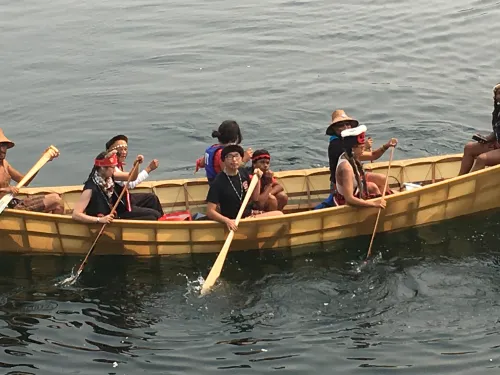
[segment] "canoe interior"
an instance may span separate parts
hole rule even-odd
[[[329,172],[328,168],[316,168],[314,169],[284,171],[275,173],[277,180],[283,187],[289,198],[289,203],[285,208],[285,213],[291,213],[307,211],[326,198],[330,193]],[[189,210],[193,214],[197,212],[205,213],[206,207],[205,201],[208,190],[206,179],[187,179],[144,182],[130,193],[154,192],[159,198],[166,213],[182,210]],[[462,154],[428,158],[394,161],[391,167],[389,183],[392,189],[399,191],[403,183],[408,182],[419,183],[425,185],[457,176]],[[24,188],[21,197],[27,194],[36,194],[56,192],[61,194],[65,204],[66,214],[71,214],[74,205],[81,193],[82,186],[65,186],[57,187]],[[387,162],[380,163],[365,163],[365,170],[385,174],[387,173]]]

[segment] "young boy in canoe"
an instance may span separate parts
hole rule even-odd
[[[464,148],[464,153],[459,174],[461,175],[480,170],[488,166],[496,165],[500,163],[500,83],[493,88],[493,101],[492,124],[493,130],[487,137],[483,137],[476,135],[476,142],[468,142]]]
[[[115,181],[119,186],[124,186],[124,181],[128,181],[129,173],[124,171],[125,161],[128,155],[128,138],[124,135],[117,135],[108,141],[105,146],[108,153],[113,151],[117,151],[118,164],[115,168],[114,175]],[[138,207],[143,207],[153,209],[159,212],[160,216],[163,216],[164,214],[160,201],[156,194],[152,193],[135,193],[130,195],[131,204]],[[158,159],[153,159],[147,167],[139,173],[135,179],[131,181],[128,185],[129,190],[133,189],[142,182],[148,178],[150,173],[158,168],[159,164]],[[138,155],[142,158],[144,156]]]
[[[223,121],[218,129],[212,132],[212,138],[218,138],[219,142],[218,144],[214,144],[207,148],[204,155],[196,160],[196,166],[195,173],[201,168],[205,169],[209,185],[214,180],[217,174],[221,172],[224,167],[224,164],[221,155],[222,150],[226,145],[240,144],[242,140],[242,136],[240,128],[236,121],[230,120]],[[245,152],[242,161],[242,165],[246,164],[247,162],[251,160],[252,153],[252,149],[248,148]]]
[[[261,187],[259,196],[256,206],[259,210],[268,212],[278,210],[282,212],[288,201],[288,197],[283,188],[276,180],[270,168],[270,162],[271,158],[270,154],[267,150],[261,149],[254,152],[252,156],[252,167],[253,169],[257,168],[262,171],[263,175],[261,179]]]
[[[249,174],[241,165],[244,155],[244,151],[242,147],[238,145],[228,145],[221,151],[221,159],[223,163],[223,171],[217,175],[210,186],[207,198],[207,215],[209,219],[214,220],[227,225],[229,230],[238,230],[234,220],[240,209],[251,181]],[[283,215],[280,211],[263,212],[259,211],[253,211],[247,205],[242,218]],[[259,196],[262,173],[261,169],[255,169],[254,172],[259,177],[259,181],[252,194],[251,201],[256,202]],[[217,206],[221,208],[217,212]]]
[[[53,193],[51,194],[30,196],[22,200],[15,198],[12,199],[8,206],[10,208],[21,210],[39,212],[62,214],[64,213],[64,204],[59,194]],[[15,146],[14,142],[10,141],[4,134],[0,127],[0,198],[9,193],[15,195],[20,191],[14,186],[10,186],[11,180],[18,182],[22,180],[24,176],[10,165],[6,158],[7,150]],[[51,157],[50,161],[59,156],[59,154],[51,149]],[[24,186],[28,186],[31,181],[35,178],[35,174]]]

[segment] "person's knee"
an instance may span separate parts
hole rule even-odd
[[[278,209],[281,210],[287,205],[288,201],[288,197],[286,193],[282,191],[283,192],[278,193],[276,196],[278,203]]]
[[[487,156],[484,154],[480,154],[482,155],[477,156],[476,160],[476,164],[480,166],[486,166],[487,164]]]
[[[381,194],[380,190],[376,183],[372,182],[367,182],[367,189],[369,194]]]
[[[265,207],[266,211],[273,211],[277,209],[278,205],[278,201],[276,197],[273,195],[271,194],[270,193]]]
[[[63,213],[64,211],[64,203],[61,196],[59,194],[55,193],[50,193],[52,194],[48,194],[45,198],[45,205],[47,208],[55,213]]]
[[[480,154],[480,150],[479,152],[478,147],[479,144],[476,142],[468,142],[464,147],[464,155],[470,156],[474,156],[474,157]]]

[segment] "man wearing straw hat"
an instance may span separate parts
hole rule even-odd
[[[480,170],[488,166],[496,165],[500,163],[500,83],[493,88],[493,102],[494,108],[492,114],[492,122],[493,132],[486,137],[483,137],[477,134],[473,136],[474,142],[470,142],[466,144],[459,174],[461,175]]]
[[[22,200],[15,198],[11,200],[8,206],[10,208],[21,210],[29,211],[64,214],[64,205],[59,194],[51,193],[52,194],[30,196]],[[16,145],[5,136],[2,129],[0,127],[0,198],[9,193],[15,195],[20,191],[14,186],[10,186],[11,179],[17,182],[22,180],[24,176],[10,165],[6,158],[7,150],[14,147]],[[60,155],[55,151],[51,150],[51,161]],[[28,185],[37,174],[35,174],[24,186]]]

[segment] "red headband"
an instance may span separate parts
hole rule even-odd
[[[99,167],[114,167],[118,165],[118,159],[116,154],[114,154],[110,156],[110,157],[102,159],[95,159],[94,164],[94,166]]]
[[[259,160],[264,159],[270,160],[270,158],[271,158],[269,153],[263,153],[265,154],[260,154],[254,157],[252,157],[252,161],[255,162]]]
[[[360,134],[357,137],[357,143],[360,144],[364,144],[365,142],[365,134],[364,132]]]

